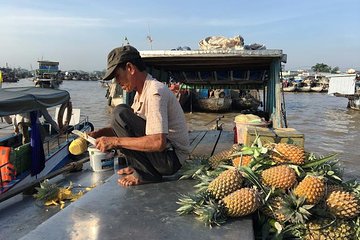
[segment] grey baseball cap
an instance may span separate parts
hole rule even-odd
[[[106,73],[103,79],[104,80],[110,80],[115,77],[114,76],[115,72],[114,71],[116,67],[118,64],[127,62],[136,59],[140,59],[141,57],[139,51],[135,48],[129,45],[119,47],[112,50],[108,55],[107,64],[107,68]]]

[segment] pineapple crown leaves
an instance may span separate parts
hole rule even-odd
[[[48,179],[45,179],[44,181],[40,183],[40,187],[35,187],[35,188],[37,191],[37,193],[33,195],[34,197],[35,198],[39,200],[48,201],[48,200],[56,198],[60,190],[60,188],[55,184],[50,183]]]
[[[253,146],[243,146],[240,151],[236,151],[229,156],[234,157],[235,157],[243,155],[251,155],[255,157],[256,158],[267,153],[268,151],[268,149],[264,147],[260,146],[255,146],[251,145]]]
[[[239,170],[243,176],[245,178],[251,182],[254,186],[261,190],[262,193],[265,194],[266,198],[270,193],[270,192],[269,188],[268,188],[262,184],[259,178],[256,174],[251,168],[243,166],[239,167]]]
[[[283,225],[275,220],[274,219],[270,219],[268,225],[270,229],[269,230],[270,234],[271,232],[275,233],[265,238],[261,238],[264,239],[280,240],[289,239],[300,239],[301,234],[299,230],[299,224],[289,224]]]
[[[260,148],[264,147],[263,146],[262,142],[261,141],[260,135],[258,133],[256,127],[255,130],[255,138],[252,144],[251,143],[251,147],[255,147],[256,146]]]
[[[206,195],[204,194],[180,194],[180,198],[178,200],[177,204],[182,205],[176,211],[180,214],[178,215],[183,215],[192,213],[193,211],[203,205],[206,201]]]
[[[226,216],[225,209],[222,205],[217,203],[213,200],[209,200],[205,205],[200,206],[193,211],[197,216],[196,218],[201,221],[206,225],[204,226],[209,226],[211,229],[213,225],[217,225],[219,226],[225,223],[226,221]]]
[[[337,154],[331,154],[330,156],[318,158],[316,157],[312,160],[301,167],[304,171],[306,173],[310,175],[319,176],[325,178],[334,182],[340,183],[342,182],[343,170],[340,166],[339,164],[339,160],[338,159],[334,159]]]
[[[224,167],[227,168],[231,168],[236,169],[233,167],[228,166],[224,165],[222,165],[217,168],[218,169],[212,170],[204,171],[200,174],[195,177],[197,179],[201,181],[197,184],[193,186],[198,189],[195,191],[198,193],[200,193],[206,192],[207,189],[209,184],[224,171]]]
[[[360,185],[357,181],[356,179],[352,179],[348,181],[343,183],[341,186],[344,187],[344,188],[346,191],[354,193],[359,200],[360,198]]]
[[[208,161],[204,161],[200,159],[196,159],[192,160],[186,160],[181,169],[181,175],[180,180],[187,179],[194,179],[198,176],[202,174],[206,171],[210,169],[210,167],[208,163]]]
[[[335,153],[318,159],[319,158],[315,158],[317,157],[311,158],[309,157],[307,162],[304,165],[300,166],[304,169],[308,169],[311,168],[316,167],[325,163],[333,159],[337,156],[337,153]]]
[[[356,239],[360,239],[360,217],[357,217],[357,218],[353,220],[354,225],[355,229],[355,233]]]
[[[300,166],[293,164],[285,164],[289,167],[292,168],[299,177],[304,175],[305,173],[305,172]]]
[[[284,221],[289,222],[295,224],[304,224],[309,218],[312,214],[310,211],[314,206],[315,205],[311,205],[305,204],[305,200],[307,200],[303,197],[298,197],[292,192],[290,192],[290,193],[284,196],[284,201],[283,208],[281,208],[281,212],[288,218]]]

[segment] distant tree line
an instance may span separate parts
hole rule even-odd
[[[317,64],[311,67],[311,69],[315,72],[320,72],[337,73],[339,71],[339,67],[335,66],[337,67],[331,68],[333,67],[326,65],[328,64],[321,63],[317,63]]]

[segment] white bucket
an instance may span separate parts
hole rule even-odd
[[[102,152],[94,147],[88,147],[88,149],[90,160],[90,165],[92,170],[96,172],[98,172],[110,170],[114,168],[114,151],[105,153],[103,152]]]

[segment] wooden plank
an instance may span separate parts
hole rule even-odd
[[[222,131],[218,141],[217,143],[213,154],[215,154],[223,150],[229,149],[234,143],[234,135],[233,131]]]
[[[205,135],[202,139],[193,150],[192,149],[191,155],[196,156],[201,156],[210,157],[213,150],[215,146],[218,139],[218,137],[220,133],[220,131],[212,130],[214,131],[207,131]]]

